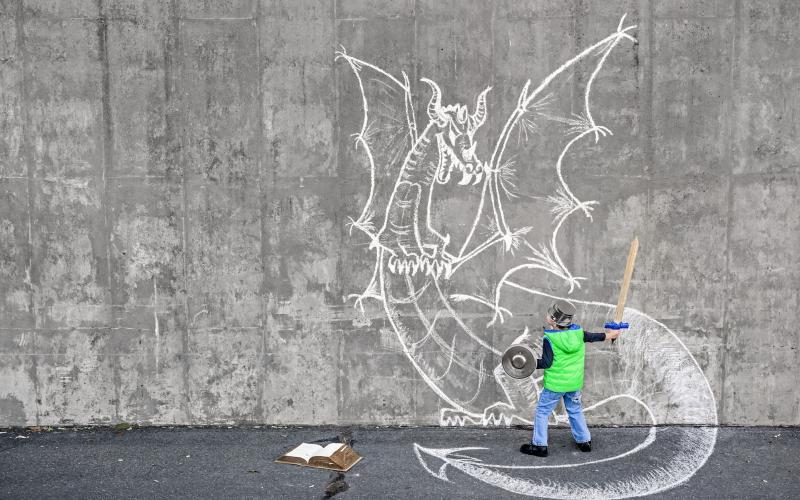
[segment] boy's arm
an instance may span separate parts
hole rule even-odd
[[[547,338],[544,338],[542,342],[542,357],[537,360],[537,364],[536,369],[547,369],[552,366],[553,358],[553,351],[550,342]]]
[[[606,341],[606,333],[602,332],[596,333],[592,332],[584,331],[584,342],[591,342]]]
[[[622,330],[606,330],[606,332],[595,333],[591,332],[584,331],[584,342],[595,342],[609,340],[613,340],[619,337]]]

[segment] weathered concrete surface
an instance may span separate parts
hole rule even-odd
[[[454,441],[492,449],[482,455],[489,460],[520,465],[557,464],[595,459],[632,446],[647,432],[642,428],[611,428],[593,429],[595,445],[591,454],[582,454],[573,447],[567,428],[551,432],[550,456],[544,459],[521,454],[516,450],[531,435],[528,429],[371,428],[285,428],[181,429],[154,428],[117,431],[111,429],[69,430],[35,433],[9,431],[0,435],[0,497],[5,498],[221,498],[284,498],[288,499],[351,498],[526,498],[492,487],[449,467],[447,483],[425,472],[414,452],[414,443],[430,446],[452,446]],[[704,468],[686,483],[647,498],[675,499],[698,498],[791,499],[800,496],[800,484],[797,480],[800,437],[798,428],[721,428],[717,448]],[[273,459],[302,442],[314,442],[322,445],[339,440],[347,440],[364,459],[346,474],[274,463]],[[612,481],[616,473],[603,478],[590,466],[530,471],[522,475],[530,478],[545,477],[553,481],[597,482]],[[617,470],[632,470],[659,462],[659,457],[646,450],[617,461]]]
[[[565,228],[565,261],[588,281],[575,298],[614,302],[631,234],[639,235],[641,248],[629,304],[673,328],[699,362],[715,393],[720,423],[750,425],[800,424],[800,342],[795,326],[800,308],[800,150],[797,146],[800,5],[791,0],[684,2],[614,1],[381,2],[365,1],[17,1],[0,3],[0,425],[106,424],[125,421],[155,424],[241,422],[278,423],[436,423],[441,402],[407,360],[377,305],[368,305],[366,320],[358,318],[347,295],[363,291],[372,273],[368,240],[350,235],[346,223],[362,209],[368,176],[355,157],[351,137],[360,111],[349,107],[354,89],[353,76],[333,56],[339,46],[396,74],[407,71],[421,100],[429,95],[418,79],[429,76],[442,84],[448,102],[470,102],[487,85],[495,85],[489,109],[509,110],[526,78],[540,79],[587,44],[614,29],[622,12],[637,25],[638,44],[615,53],[597,83],[598,111],[616,135],[583,153],[571,172],[575,191],[600,201],[591,224]],[[538,318],[540,312],[521,300],[512,303],[517,318]],[[521,191],[536,184],[535,169],[518,172]],[[496,132],[501,124],[499,111],[485,127]],[[529,217],[523,200],[513,217]]]

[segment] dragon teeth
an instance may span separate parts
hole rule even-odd
[[[420,265],[418,261],[416,260],[410,260],[408,263],[410,270],[410,272],[411,276],[417,275],[416,274]]]
[[[438,279],[441,269],[439,263],[435,261],[431,261],[429,265],[429,274],[433,277]]]
[[[406,259],[390,256],[387,265],[391,273],[399,275],[405,275],[414,276],[418,273],[438,279],[443,273],[448,277],[452,267],[450,263],[440,260],[434,259],[424,256],[412,256]]]

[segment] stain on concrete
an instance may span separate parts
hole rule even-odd
[[[0,420],[3,426],[17,426],[26,425],[26,411],[23,402],[10,394],[8,394],[4,397],[0,397]]]
[[[140,204],[129,213],[121,214],[115,226],[111,241],[124,265],[124,283],[133,289],[144,281],[146,287],[153,278],[169,271],[163,268],[174,261],[175,257],[180,251],[181,243],[179,229],[167,219],[147,215],[147,208]]]

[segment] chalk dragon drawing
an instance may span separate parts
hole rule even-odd
[[[349,64],[358,86],[355,96],[363,111],[360,128],[354,135],[354,153],[369,171],[369,190],[361,214],[349,224],[366,235],[375,257],[370,283],[362,293],[353,295],[356,309],[363,313],[365,300],[379,300],[403,351],[418,373],[445,404],[440,410],[440,425],[505,425],[530,422],[542,379],[515,381],[505,376],[497,361],[507,344],[497,346],[493,336],[513,314],[503,301],[512,292],[543,301],[563,297],[530,284],[531,276],[551,276],[571,294],[585,280],[569,271],[558,252],[558,234],[567,219],[578,213],[591,221],[595,201],[581,201],[566,182],[564,166],[577,146],[612,135],[610,129],[597,123],[592,110],[592,87],[610,53],[622,42],[636,42],[622,17],[616,30],[565,62],[534,87],[527,80],[495,143],[488,150],[488,160],[480,158],[478,134],[487,121],[489,86],[479,93],[473,110],[462,104],[444,105],[442,90],[432,79],[420,79],[432,92],[419,125],[409,76],[403,71],[399,78],[340,49],[336,58]],[[476,447],[433,449],[416,444],[414,450],[422,466],[434,476],[448,482],[447,468],[454,468],[484,482],[516,493],[553,498],[621,498],[659,492],[687,480],[704,464],[714,447],[717,421],[715,400],[702,371],[681,340],[661,323],[639,311],[627,308],[623,319],[631,324],[630,333],[606,352],[614,365],[614,377],[606,384],[616,392],[586,407],[587,414],[607,405],[627,405],[653,425],[643,442],[619,455],[572,465],[513,465],[483,462]],[[547,141],[536,146],[554,151],[548,161],[556,174],[543,199],[550,224],[543,229],[534,224],[516,226],[507,205],[519,197],[515,171],[531,141],[547,134]],[[558,483],[535,471],[556,467],[610,467],[610,462],[654,446],[658,449],[659,464],[646,471],[614,471],[603,484]],[[601,324],[613,314],[613,304],[572,299],[584,324]],[[575,86],[570,84],[572,71],[578,65],[588,69],[589,78],[579,84],[580,112],[571,112]],[[442,214],[448,206],[470,219],[460,227]],[[666,422],[698,425],[667,430],[655,427]],[[505,264],[494,286],[486,277]],[[526,330],[515,342],[537,342]],[[544,243],[531,242],[533,235],[549,233]]]

